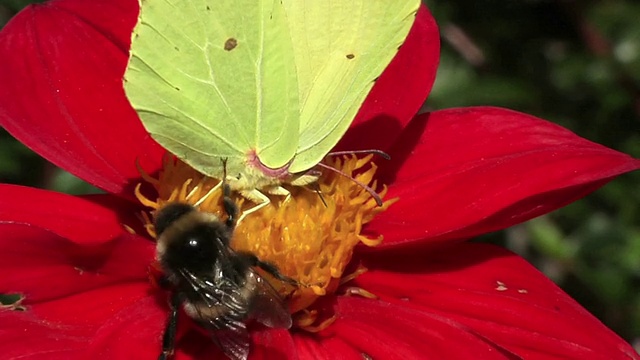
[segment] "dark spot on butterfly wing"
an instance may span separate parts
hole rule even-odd
[[[224,48],[226,51],[230,51],[237,47],[238,41],[237,43],[237,39],[233,38],[228,38],[230,39],[227,39],[224,45]]]
[[[355,55],[353,54],[348,54],[347,53],[346,58],[350,60],[355,58]]]

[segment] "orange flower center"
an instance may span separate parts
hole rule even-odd
[[[352,257],[354,247],[359,243],[369,246],[377,246],[382,240],[382,236],[371,238],[361,234],[363,226],[379,213],[387,209],[396,199],[386,201],[380,208],[369,193],[350,178],[325,170],[317,182],[319,192],[305,187],[284,186],[292,194],[287,202],[284,196],[270,196],[271,203],[261,209],[246,216],[236,227],[231,245],[233,249],[253,252],[262,260],[276,265],[281,273],[298,281],[300,286],[296,287],[280,284],[264,275],[288,299],[296,327],[309,331],[319,331],[333,321],[332,317],[322,318],[316,304],[319,298],[335,293],[341,285],[367,270],[360,268],[351,274],[345,274],[345,269]],[[200,200],[220,181],[204,176],[175,158],[166,157],[164,167],[156,180],[141,172],[145,180],[154,186],[159,196],[153,201],[141,194],[139,184],[135,194],[142,204],[153,209],[151,216],[144,212],[145,226],[150,235],[155,237],[152,218],[154,213],[170,202],[199,203],[198,210],[216,214],[221,219],[227,217],[221,205],[221,190],[213,192],[206,199]],[[373,179],[377,168],[369,156],[359,159],[354,156],[339,158],[328,158],[324,163],[375,189],[376,183]],[[231,195],[242,212],[256,205],[236,194]],[[349,294],[374,296],[364,290],[350,289]],[[383,186],[380,196],[384,196],[388,190]]]

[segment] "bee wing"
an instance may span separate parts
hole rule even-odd
[[[230,360],[247,360],[249,354],[250,342],[250,337],[245,324],[241,321],[225,316],[223,316],[208,322],[208,326],[204,325],[211,331],[210,333],[213,341],[224,353]]]
[[[208,331],[214,343],[232,360],[246,360],[249,354],[250,342],[250,336],[242,319],[248,305],[243,295],[231,284],[225,285],[220,283],[214,284],[211,280],[198,277],[186,269],[181,269],[180,273],[191,287],[191,304],[190,311],[195,312],[196,316],[192,316],[202,327]]]
[[[273,287],[270,283],[252,270],[249,274],[251,281],[255,283],[256,288],[255,293],[252,299],[249,316],[268,327],[289,329],[292,325],[292,320],[288,309],[279,293]]]

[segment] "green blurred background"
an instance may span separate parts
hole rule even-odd
[[[428,4],[440,26],[442,45],[441,63],[433,91],[424,110],[473,105],[496,105],[523,111],[560,124],[586,138],[640,158],[640,2],[628,0],[576,1],[550,0],[473,0],[428,0]],[[587,198],[548,215],[480,239],[502,244],[527,258],[606,324],[640,350],[640,171],[621,177]],[[0,182],[16,183],[76,194],[91,192],[95,189],[43,160],[2,131],[0,135]],[[33,0],[0,0],[0,27],[13,15]]]

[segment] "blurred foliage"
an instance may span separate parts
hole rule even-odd
[[[23,8],[28,5],[32,3],[38,3],[46,0],[0,0],[0,26],[4,26],[4,25],[12,15],[16,13]]]
[[[482,0],[467,2],[460,0],[428,0],[428,4],[440,26],[442,38],[441,64],[433,91],[425,106],[425,110],[474,105],[502,106],[529,113],[565,126],[583,137],[640,158],[640,8],[640,4],[633,0],[571,1],[528,0],[524,1]],[[610,327],[638,347],[640,339],[640,172],[621,177],[587,198],[548,215],[498,233],[485,236],[482,240],[502,244],[521,254],[543,271]],[[34,186],[72,193],[95,191],[89,185],[49,164],[4,133],[0,132],[0,181]],[[0,0],[0,27],[29,0]]]

